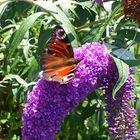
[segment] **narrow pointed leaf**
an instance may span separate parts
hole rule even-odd
[[[7,6],[10,2],[7,1],[5,2],[0,3],[0,17],[1,19],[2,15],[4,12]]]
[[[115,99],[115,96],[116,94],[124,84],[126,82],[129,72],[129,66],[121,60],[117,58],[113,57],[114,60],[118,69],[119,77],[119,78],[114,87],[113,90],[112,94],[114,99]]]
[[[20,43],[24,37],[25,33],[29,30],[37,19],[41,16],[45,14],[44,12],[39,12],[37,13],[36,13],[30,16],[22,23],[20,27],[15,34],[15,35],[12,42],[9,47],[10,49],[10,51],[8,52],[10,52],[8,56],[8,59],[12,56],[15,50]]]

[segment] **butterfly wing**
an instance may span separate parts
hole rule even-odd
[[[73,78],[74,74],[74,72],[76,65],[79,61],[79,60],[74,58],[74,55],[73,50],[70,44],[67,36],[62,27],[58,26],[54,29],[52,36],[52,39],[50,40],[48,48],[46,50],[42,56],[42,60],[43,72],[44,77],[48,79],[49,80],[51,80],[59,82],[62,84],[66,83],[71,79]]]
[[[74,74],[75,66],[77,65],[70,65],[72,66],[59,67],[55,69],[47,69],[45,73],[44,72],[45,75],[44,76],[49,80],[56,81],[62,84],[66,83],[71,79],[73,78]]]
[[[52,34],[52,37],[49,43],[48,49],[48,53],[55,55],[55,56],[69,58],[74,57],[74,55],[73,50],[67,35],[66,34],[64,30],[61,26],[56,26]]]
[[[46,79],[59,82],[62,84],[63,83],[68,83],[66,82],[73,78],[76,65],[79,61],[79,60],[72,58],[68,58],[55,56],[51,55],[46,52],[42,57],[43,69],[43,74]]]

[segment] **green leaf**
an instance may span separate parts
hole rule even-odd
[[[13,1],[6,0],[2,0],[0,3],[0,19],[5,10],[7,6],[10,2],[11,2]]]
[[[28,87],[28,83],[24,80],[18,75],[14,74],[8,74],[10,75],[6,75],[3,80],[4,81],[9,80],[16,79],[18,83],[19,83],[25,87]]]
[[[119,58],[123,60],[128,60],[135,59],[135,58],[132,52],[130,51],[126,48],[127,49],[121,48],[120,49],[114,50],[112,53]]]
[[[45,29],[44,29],[43,25],[40,30],[39,37],[38,38],[38,42],[37,55],[40,56],[43,52],[46,46],[46,41],[47,43],[50,39],[50,35],[52,31],[53,30],[49,28]]]
[[[7,119],[4,119],[0,120],[1,123],[4,124],[8,121]]]
[[[0,34],[2,34],[8,31],[12,28],[16,28],[15,25],[9,25],[5,27],[0,30]]]
[[[121,60],[112,56],[116,64],[117,68],[118,68],[119,78],[114,87],[112,93],[114,100],[115,98],[115,96],[116,94],[124,84],[127,79],[129,72],[129,66]]]
[[[9,47],[10,49],[10,51],[8,52],[10,52],[8,56],[7,55],[7,60],[12,56],[15,50],[20,43],[24,37],[25,33],[29,30],[37,19],[41,16],[45,14],[44,12],[40,12],[33,14],[26,19],[21,25],[20,27],[15,34],[15,35],[12,42]]]
[[[92,116],[95,112],[95,111],[97,108],[97,104],[91,106],[89,105],[87,105],[87,108],[86,106],[82,112],[81,117],[81,122],[82,122],[88,118],[88,117]]]
[[[126,38],[130,40],[137,41],[135,42],[140,42],[140,32],[133,29],[122,29],[118,31],[118,35],[121,37]]]
[[[134,59],[132,60],[126,60],[125,62],[131,67],[137,66],[140,65],[140,60]]]
[[[79,121],[79,116],[80,118],[79,114],[78,114],[74,112],[72,112],[70,116],[69,122],[70,130],[69,134],[73,137],[74,137],[75,133],[78,128],[77,129]]]
[[[103,129],[104,117],[103,107],[100,107],[100,109],[98,113],[98,123],[99,127],[100,137],[103,133]]]
[[[116,15],[120,12],[120,8],[123,7],[119,4],[118,3],[117,7],[113,8],[115,9],[113,10],[105,21],[103,25],[95,36],[94,39],[94,41],[99,41],[101,38],[107,26],[111,21],[112,23],[113,17],[114,19]]]
[[[102,24],[96,24],[98,25],[93,25],[93,26],[88,33],[85,33],[83,38],[82,42],[87,43],[85,42],[99,41],[100,39],[99,37],[97,40],[97,32],[98,34],[101,28],[102,28]],[[102,20],[102,22],[103,22],[103,21]]]
[[[78,38],[75,31],[74,27],[71,23],[69,19],[61,9],[53,3],[52,3],[48,1],[34,1],[33,3],[46,10],[49,12],[50,12],[50,13],[55,19],[61,23],[62,23],[62,26],[65,30],[68,35],[69,38],[72,43],[73,46],[78,46],[79,44],[77,40],[78,40]],[[75,40],[72,40],[73,39]]]

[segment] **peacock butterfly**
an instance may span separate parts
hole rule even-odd
[[[74,74],[77,63],[81,62],[80,61],[80,59],[78,59],[74,58],[74,54],[73,49],[71,45],[67,35],[63,28],[60,26],[56,26],[53,31],[52,34],[52,36],[48,44],[48,48],[46,49],[45,50],[42,56],[42,58],[43,76],[44,77],[48,80],[55,81],[59,82],[61,84],[65,84],[74,77]]]

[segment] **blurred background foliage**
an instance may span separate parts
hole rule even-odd
[[[21,132],[22,126],[21,122],[22,110],[26,102],[26,96],[31,90],[36,81],[41,70],[40,61],[40,57],[45,47],[51,36],[51,32],[56,25],[61,24],[66,31],[73,47],[79,47],[86,42],[99,41],[106,44],[109,51],[115,56],[121,59],[129,65],[135,67],[135,72],[134,76],[136,83],[134,93],[136,98],[135,105],[138,117],[138,131],[140,127],[140,81],[140,46],[139,48],[140,40],[140,30],[138,24],[125,18],[123,14],[123,6],[120,0],[115,0],[110,3],[102,5],[97,4],[94,0],[85,1],[83,0],[50,0],[46,1],[16,0],[1,0],[0,3],[0,140],[17,140],[21,139]],[[96,140],[98,139],[105,140],[109,139],[107,128],[107,124],[105,120],[103,91],[98,90],[86,98],[75,110],[71,111],[62,123],[61,132],[55,136],[57,140]]]

